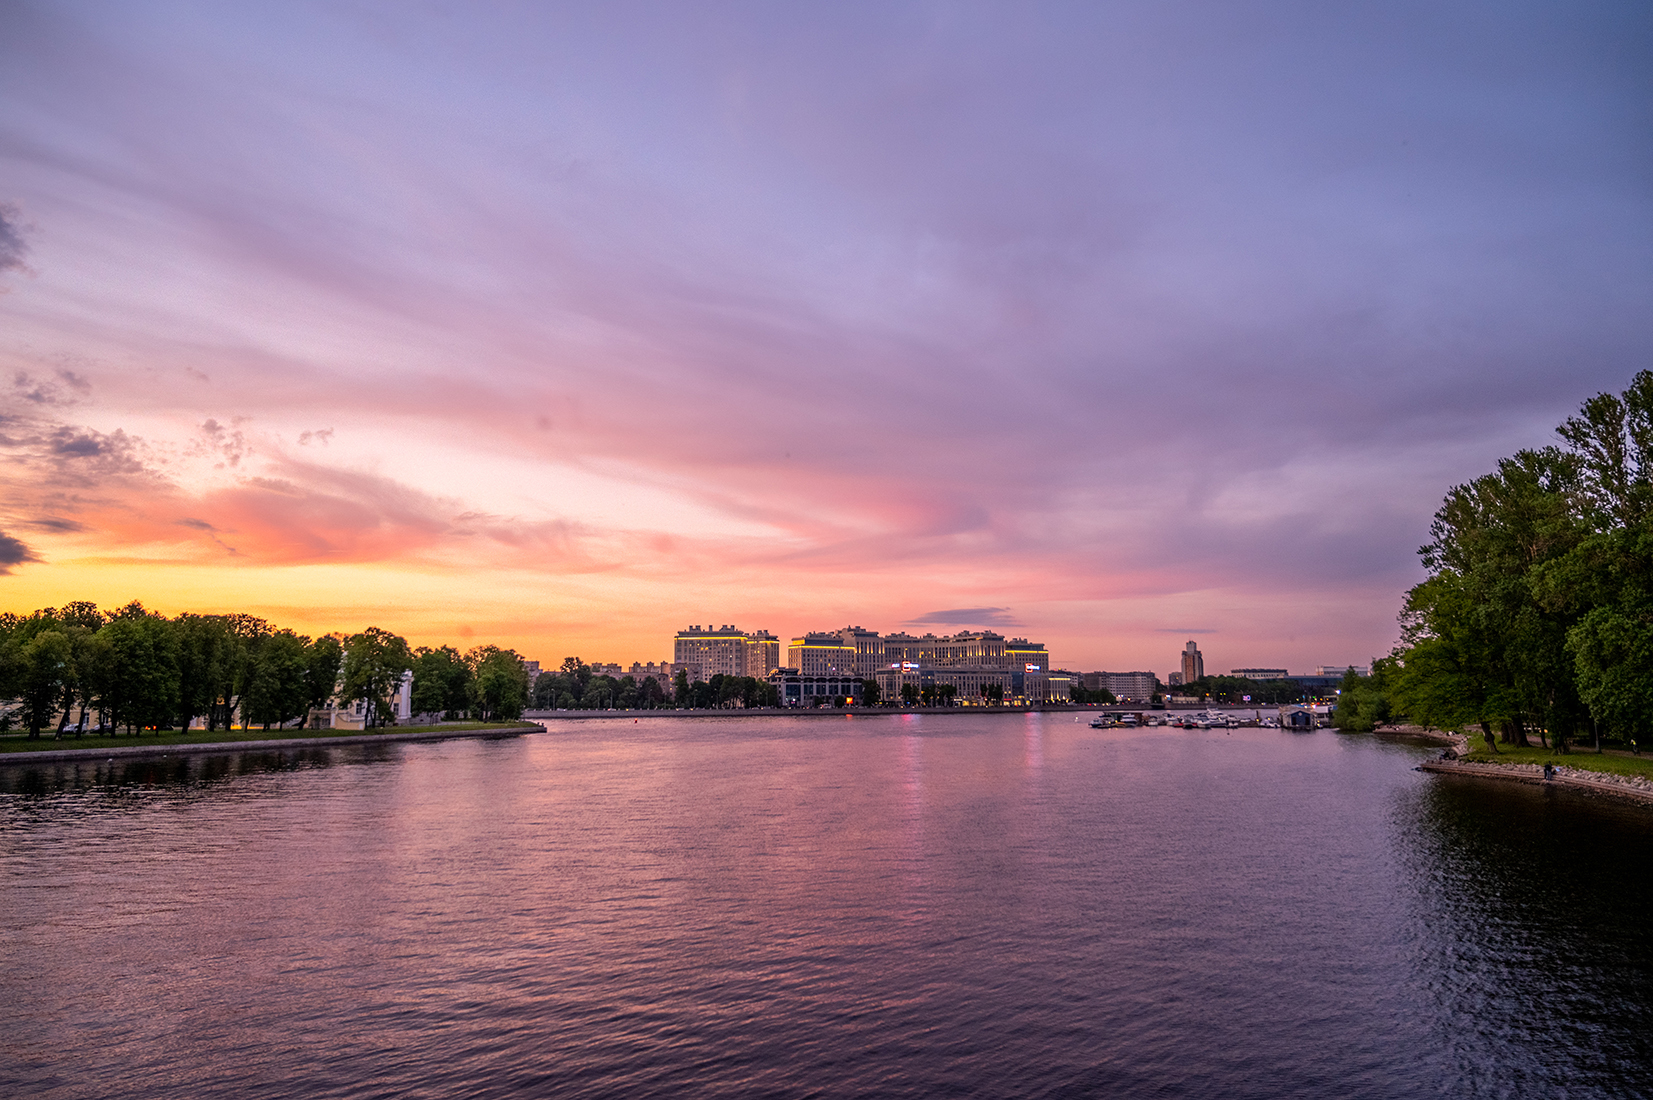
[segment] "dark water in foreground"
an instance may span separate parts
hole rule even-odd
[[[1421,775],[1410,768],[1426,751],[1329,733],[1092,731],[1061,716],[572,722],[543,736],[0,772],[0,954],[5,1012],[0,1094],[46,1097],[1148,1096],[1192,1097],[1633,1096],[1653,1092],[1653,816],[1588,799]]]

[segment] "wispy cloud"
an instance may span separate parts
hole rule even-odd
[[[26,270],[25,259],[29,250],[25,240],[19,211],[15,205],[0,202],[0,272]]]
[[[931,612],[906,621],[906,626],[946,625],[994,627],[1015,627],[1023,625],[1004,607],[980,607],[976,608],[961,608]]]

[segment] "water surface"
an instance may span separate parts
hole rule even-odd
[[[1410,770],[1429,750],[1324,732],[1092,730],[1063,715],[564,722],[530,737],[0,769],[0,936],[9,1024],[0,1093],[39,1096],[652,1096],[1644,1096],[1653,1085],[1650,815],[1594,799],[1424,775]]]

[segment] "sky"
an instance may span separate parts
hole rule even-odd
[[[675,630],[727,624],[790,636],[853,624],[881,631],[989,629],[1046,642],[1061,668],[1172,671],[1185,641],[1197,640],[1209,669],[1363,663],[1395,644],[1396,615],[1443,494],[1521,447],[1540,446],[1582,401],[1653,365],[1653,10],[1641,3],[752,3],[0,3],[0,610],[137,599],[162,613],[248,611],[309,633],[383,626],[418,644],[505,644],[543,662],[669,660]]]

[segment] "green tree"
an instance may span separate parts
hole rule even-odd
[[[179,727],[187,730],[196,717],[207,716],[209,729],[217,729],[221,715],[219,703],[232,693],[233,672],[232,653],[236,640],[226,619],[222,616],[184,613],[173,622],[178,654],[179,690]]]
[[[309,641],[284,628],[265,638],[255,654],[243,703],[245,718],[252,723],[261,723],[266,730],[273,723],[280,726],[304,713],[309,701],[308,668],[305,651]]]
[[[875,707],[880,704],[881,696],[881,689],[875,679],[864,679],[861,686],[861,704],[870,707]]]
[[[305,648],[305,662],[306,710],[326,707],[339,689],[339,681],[343,660],[343,645],[336,635],[324,635],[317,638]]]
[[[390,702],[392,695],[399,687],[403,672],[410,671],[413,658],[406,641],[399,636],[376,627],[371,627],[361,633],[352,636],[346,641],[342,672],[342,697],[348,702],[363,701],[366,707],[366,726],[373,727],[383,726],[394,714]]]
[[[528,702],[528,675],[521,657],[514,650],[485,646],[472,650],[467,659],[474,672],[474,690],[480,717],[485,720],[514,720],[520,717]]]
[[[132,734],[146,727],[167,728],[177,714],[180,685],[177,639],[170,622],[160,616],[142,612],[141,605],[133,604],[121,611],[100,633],[108,643],[110,659],[108,701],[111,723],[126,726]]]
[[[444,646],[434,649],[423,647],[417,650],[412,666],[413,676],[411,710],[419,714],[437,714],[448,720],[460,717],[471,707],[474,694],[473,684],[476,674],[472,665],[452,646]]]
[[[40,630],[21,645],[20,695],[28,739],[39,739],[42,729],[56,718],[66,695],[74,690],[73,648],[68,633],[55,628]]]
[[[1373,662],[1373,672],[1369,676],[1356,673],[1351,667],[1340,682],[1338,698],[1333,714],[1333,723],[1336,728],[1349,732],[1369,732],[1388,724],[1391,718],[1391,703],[1387,688],[1394,664],[1392,658]]]

